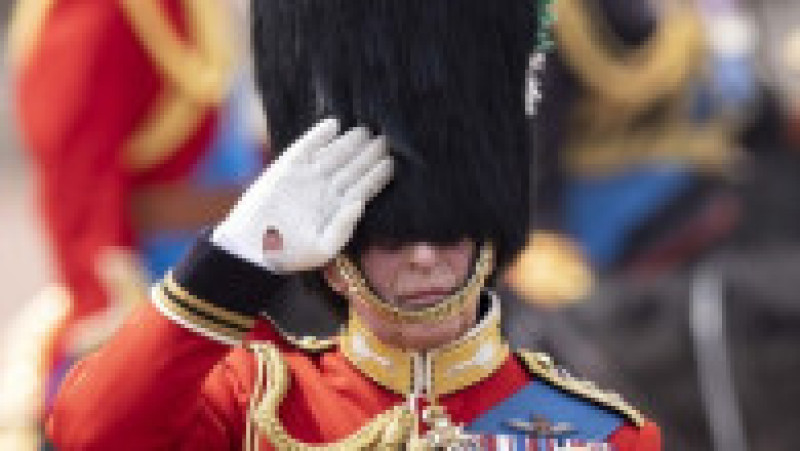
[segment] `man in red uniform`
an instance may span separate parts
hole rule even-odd
[[[526,0],[435,2],[418,0],[260,1],[251,3],[257,73],[275,147],[284,150],[280,158],[258,178],[225,219],[197,242],[192,252],[153,291],[153,303],[141,306],[110,342],[76,366],[60,390],[47,427],[58,449],[308,449],[319,445],[334,449],[545,449],[568,445],[624,450],[659,450],[659,429],[615,396],[564,374],[544,354],[511,350],[500,333],[500,301],[487,287],[496,271],[506,265],[523,245],[528,224],[529,150],[523,91],[529,57],[537,37],[537,2]],[[265,316],[284,297],[283,287],[295,277],[317,278],[322,292],[349,307],[345,328],[332,340],[290,337]]]

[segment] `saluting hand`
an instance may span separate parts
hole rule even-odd
[[[320,268],[342,250],[351,237],[368,201],[380,192],[391,181],[393,166],[384,137],[372,137],[366,128],[356,127],[339,136],[339,121],[325,118],[291,145],[247,190],[226,218],[213,232],[211,240],[220,247],[253,263],[274,272],[285,273]]]

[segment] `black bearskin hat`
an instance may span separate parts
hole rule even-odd
[[[479,241],[492,239],[497,249],[499,264],[507,263],[523,245],[529,221],[531,146],[524,106],[525,71],[537,40],[538,0],[252,0],[253,41],[257,82],[266,109],[273,148],[282,149],[322,117],[337,116],[347,128],[360,123],[387,137],[395,162],[394,180],[368,206],[349,248],[352,252],[369,242],[403,243],[413,241],[452,242],[467,236]]]

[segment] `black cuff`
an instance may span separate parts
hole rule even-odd
[[[269,300],[277,296],[288,279],[268,272],[220,249],[208,240],[208,234],[203,234],[188,255],[160,283],[154,293],[153,302],[160,311],[174,321],[201,334],[225,343],[233,344],[240,343],[255,324],[255,316]]]
[[[267,271],[221,249],[208,240],[209,233],[204,233],[197,241],[192,249],[172,271],[172,277],[179,286],[194,297],[230,311],[246,315],[256,315],[263,307],[263,303],[274,297],[286,283],[287,278]]]

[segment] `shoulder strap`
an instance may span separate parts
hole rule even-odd
[[[523,363],[533,376],[560,390],[591,402],[621,415],[639,428],[645,423],[644,417],[635,409],[624,401],[618,394],[600,390],[592,382],[576,379],[554,364],[550,356],[544,353],[539,353],[526,350],[518,350],[517,353]]]

